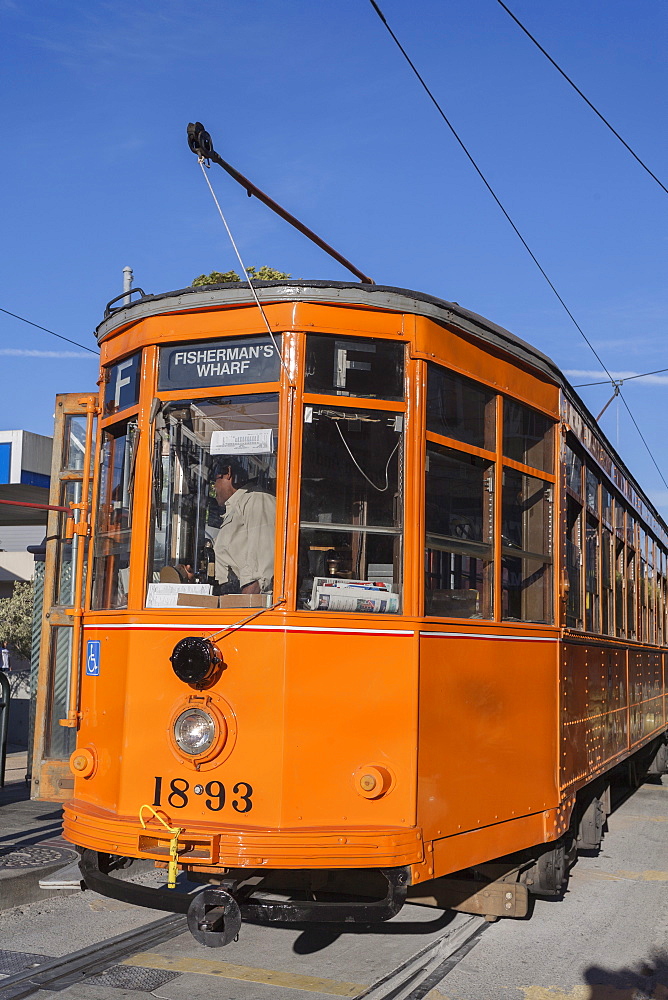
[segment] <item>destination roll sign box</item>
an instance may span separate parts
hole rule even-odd
[[[199,341],[178,345],[163,346],[160,351],[159,389],[191,389],[203,387],[247,384],[278,381],[280,373],[280,358],[269,336],[255,336],[212,341]],[[276,336],[276,342],[280,351],[280,337]]]

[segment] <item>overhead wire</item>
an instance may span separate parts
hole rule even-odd
[[[10,311],[1,307],[0,308],[0,312],[4,313],[25,323],[50,334],[66,342],[81,348],[93,354],[98,355],[100,352],[72,340],[51,330]]]
[[[567,314],[612,382],[614,381],[601,358],[577,321],[517,227],[492,187],[440,105],[390,26],[375,0],[369,0],[372,5],[437,110],[477,173],[522,244]]]
[[[668,489],[668,484],[655,459],[653,454],[632,413],[626,400],[620,390],[618,394],[644,445],[664,485]]]
[[[587,97],[531,33],[519,19],[502,0],[496,0],[499,4],[562,76],[626,149],[646,172],[650,175],[667,195],[668,189],[604,116]]]
[[[438,112],[515,233],[557,299],[608,377],[609,383],[615,386],[616,382],[598,353],[533,252],[463,141],[446,115],[441,106],[386,19],[376,0],[369,1]],[[661,472],[645,439],[641,433],[625,399],[619,390],[620,396],[663,483],[668,489],[668,483]]]
[[[614,380],[617,384],[621,384],[627,381],[634,379],[642,378],[656,374],[668,372],[668,368],[665,368],[644,373],[628,376]],[[609,384],[608,380],[594,382],[575,385],[572,387],[578,388],[602,385],[606,385]]]

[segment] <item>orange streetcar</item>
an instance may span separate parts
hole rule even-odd
[[[242,919],[367,921],[392,917],[410,893],[490,915],[526,914],[527,892],[559,894],[577,847],[596,848],[604,831],[612,769],[662,772],[666,765],[666,596],[668,530],[571,387],[549,359],[513,335],[453,303],[398,288],[340,282],[257,282],[260,309],[247,284],[208,286],[152,296],[109,310],[96,332],[101,352],[100,394],[59,396],[51,504],[73,506],[74,518],[51,512],[33,790],[39,799],[64,799],[64,836],[81,850],[84,881],[101,893],[187,914],[192,932],[206,945],[224,944],[235,937]],[[145,859],[165,868],[168,887],[154,890],[113,873],[129,859]],[[179,892],[177,872],[203,885],[199,892]]]

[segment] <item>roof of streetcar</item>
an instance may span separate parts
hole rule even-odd
[[[618,468],[628,480],[668,537],[668,526],[606,436],[576,391],[553,361],[539,350],[502,327],[458,304],[422,292],[391,286],[319,280],[290,280],[276,281],[254,281],[253,286],[262,304],[298,301],[341,305],[420,315],[449,328],[453,328],[492,347],[510,354],[561,387],[585,422],[604,446]],[[247,281],[190,287],[158,294],[144,294],[129,304],[107,306],[104,319],[94,331],[99,344],[116,330],[146,318],[164,314],[222,307],[254,305],[255,299]]]
[[[465,332],[513,354],[559,383],[566,383],[557,366],[544,354],[503,328],[453,302],[420,292],[391,286],[317,280],[284,280],[280,281],[254,281],[253,285],[261,302],[284,302],[296,300],[356,306],[421,315],[443,324],[453,325]],[[145,295],[131,303],[107,310],[104,319],[95,332],[99,342],[120,326],[147,317],[175,311],[210,308],[222,305],[246,305],[255,303],[248,281],[223,284],[196,286],[154,295]]]

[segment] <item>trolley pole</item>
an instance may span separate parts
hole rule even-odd
[[[187,124],[188,143],[191,151],[197,155],[200,161],[212,161],[220,166],[247,191],[249,197],[254,196],[352,273],[363,283],[373,285],[373,279],[361,271],[294,216],[277,203],[226,161],[214,150],[210,134],[204,128],[201,122]]]

